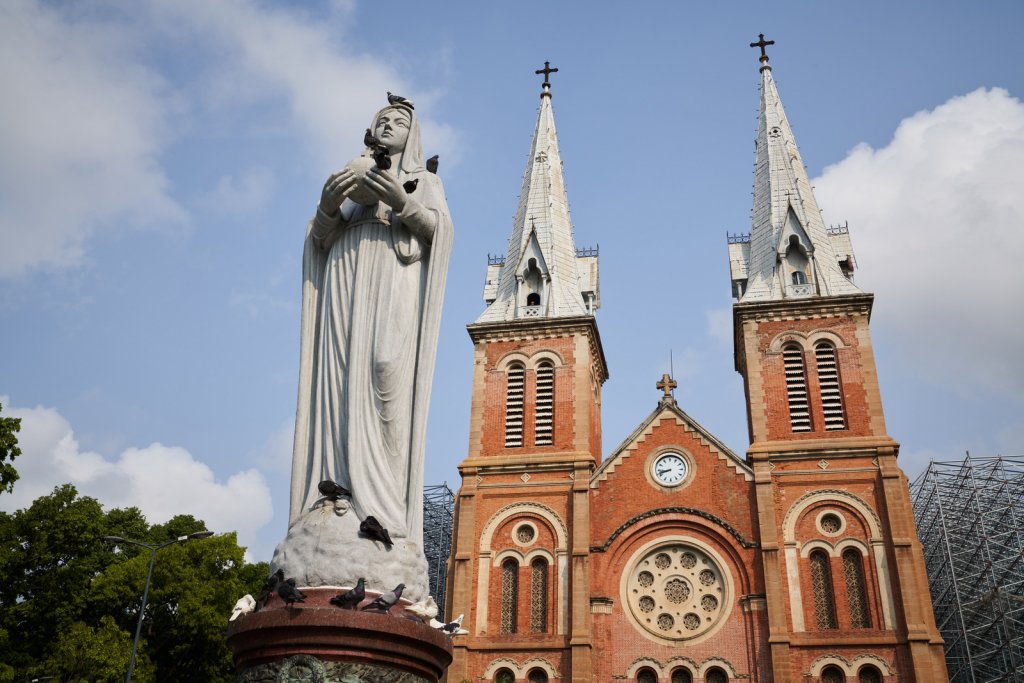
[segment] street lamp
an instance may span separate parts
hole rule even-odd
[[[134,667],[135,657],[141,630],[156,554],[158,550],[172,544],[195,539],[207,538],[214,535],[214,531],[201,531],[175,538],[158,545],[149,544],[116,536],[105,536],[101,539],[112,544],[128,544],[148,548],[151,552],[146,581],[130,658],[129,666],[125,683],[130,683]]]

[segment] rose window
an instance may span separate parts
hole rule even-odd
[[[531,526],[524,524],[516,528],[516,540],[521,544],[529,544],[535,539],[535,531]]]
[[[638,626],[660,638],[677,641],[692,639],[709,631],[724,618],[729,604],[728,583],[720,565],[710,554],[694,546],[676,543],[655,548],[635,560],[627,575],[625,600],[631,620]]]

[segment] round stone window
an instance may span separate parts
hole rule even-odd
[[[513,533],[513,539],[515,543],[522,546],[526,546],[532,544],[537,538],[537,529],[531,522],[523,522],[515,527]]]
[[[845,528],[845,521],[841,515],[834,511],[830,510],[819,515],[817,521],[818,528],[823,533],[830,536],[834,536],[840,534]]]
[[[659,638],[675,641],[689,640],[705,634],[723,619],[728,599],[728,586],[723,572],[717,561],[705,550],[683,543],[672,543],[650,549],[640,555],[629,568],[624,587],[629,614],[636,625]]]

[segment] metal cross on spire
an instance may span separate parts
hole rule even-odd
[[[542,85],[543,90],[542,92],[542,96],[546,95],[550,96],[550,85],[549,77],[551,73],[558,72],[558,68],[550,68],[550,61],[545,61],[545,65],[543,69],[537,70],[534,72],[539,75],[544,74],[544,81]]]
[[[765,65],[769,60],[765,48],[770,45],[774,45],[776,41],[772,40],[766,41],[763,33],[759,35],[759,41],[750,44],[750,47],[759,47],[761,51],[760,62]]]

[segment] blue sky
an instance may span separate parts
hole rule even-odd
[[[431,412],[426,480],[456,486],[467,443],[472,352],[465,326],[480,314],[486,255],[505,251],[538,104],[538,68],[552,61],[554,104],[577,244],[601,247],[602,305],[597,316],[611,375],[603,390],[605,456],[657,405],[656,381],[674,359],[680,406],[739,453],[748,445],[741,381],[732,364],[730,290],[725,233],[749,231],[758,76],[757,51],[746,46],[765,32],[778,86],[828,224],[849,221],[862,287],[877,294],[872,327],[889,432],[902,443],[901,462],[912,477],[931,459],[1021,452],[1024,442],[1024,326],[1017,274],[1024,247],[1024,86],[1018,34],[1024,15],[1020,2],[702,3],[501,3],[285,3],[173,1],[46,3],[11,0],[0,7],[0,274],[0,389],[5,413],[23,417],[21,480],[0,507],[13,510],[67,480],[110,505],[139,505],[154,523],[180,511],[203,517],[218,531],[237,530],[255,559],[266,559],[286,530],[288,467],[297,378],[300,262],[303,232],[326,176],[358,152],[363,130],[389,90],[412,97],[424,120],[424,151],[438,154],[456,228]]]

